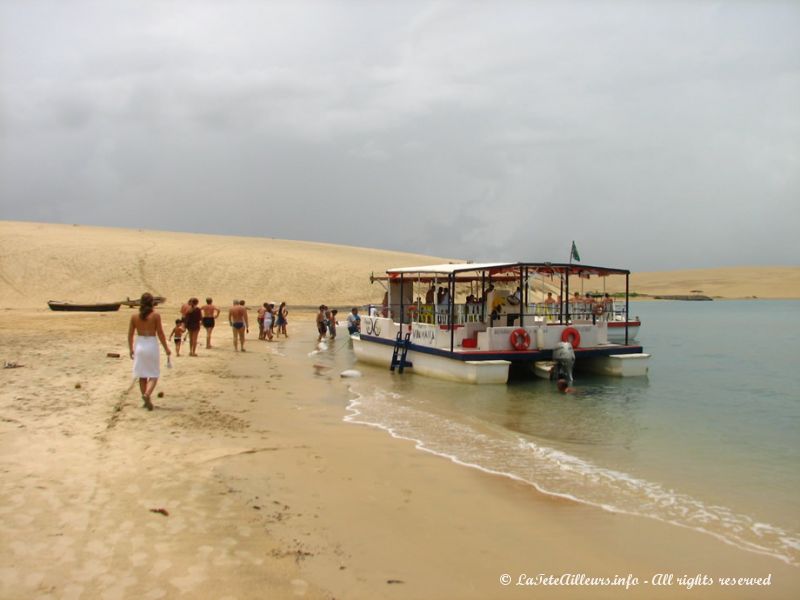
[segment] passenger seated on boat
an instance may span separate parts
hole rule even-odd
[[[520,287],[518,285],[513,294],[509,295],[507,299],[508,304],[513,305],[519,305],[522,296]]]
[[[433,319],[434,312],[434,304],[425,304],[420,307],[419,316],[419,322],[423,323],[434,324],[434,317]]]

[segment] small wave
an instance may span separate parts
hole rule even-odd
[[[354,384],[348,387],[354,396],[347,407],[346,422],[381,428],[394,437],[414,442],[417,449],[447,458],[455,463],[529,484],[542,493],[598,507],[610,512],[646,517],[711,535],[728,544],[756,553],[772,556],[792,565],[799,565],[800,537],[775,526],[758,521],[723,506],[705,504],[700,500],[623,472],[605,468],[557,449],[541,445],[521,437],[486,434],[469,425],[415,409],[397,401],[402,399],[401,394],[379,389],[363,392]]]

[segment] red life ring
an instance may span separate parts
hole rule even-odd
[[[561,338],[562,342],[569,342],[575,349],[579,348],[580,344],[580,334],[578,330],[572,327],[567,327],[563,332]]]
[[[516,328],[510,335],[510,342],[513,348],[518,351],[526,350],[530,345],[530,336],[526,330],[522,328]]]

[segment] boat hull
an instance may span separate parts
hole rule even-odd
[[[580,370],[588,371],[592,373],[609,376],[624,377],[647,377],[649,370],[649,360],[651,355],[646,353],[633,353],[635,354],[614,355],[595,357],[586,360],[579,366]]]
[[[49,308],[54,311],[79,312],[108,312],[117,311],[120,309],[121,303],[87,304],[76,304],[61,302],[49,301],[48,304]]]
[[[628,327],[628,343],[635,341],[638,334],[641,323],[640,321],[628,321],[627,323],[623,321],[613,321],[608,322],[607,331],[608,342],[625,344],[625,337],[626,323]]]
[[[507,384],[510,361],[502,360],[484,360],[480,361],[460,360],[418,351],[410,348],[407,355],[407,361],[411,363],[411,367],[405,367],[414,373],[445,380],[475,384]],[[367,363],[385,367],[391,364],[393,349],[393,345],[371,341],[355,335],[352,338],[354,352],[358,360]]]

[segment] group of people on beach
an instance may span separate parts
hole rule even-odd
[[[271,341],[282,334],[288,339],[287,327],[288,319],[288,310],[286,306],[286,302],[281,302],[276,310],[274,302],[264,302],[259,308],[257,314],[257,320],[259,327],[259,340]]]
[[[211,337],[221,310],[213,304],[213,298],[206,298],[206,305],[199,308],[199,299],[192,297],[180,308],[181,317],[175,320],[175,325],[169,337],[173,339],[176,347],[176,355],[180,356],[181,345],[185,338],[184,334],[188,332],[190,348],[189,356],[197,356],[197,347],[199,332],[201,324],[206,330],[206,348],[212,348]],[[259,339],[271,341],[282,334],[287,338],[288,310],[285,302],[281,302],[278,308],[271,302],[264,302],[258,310],[257,317],[259,328]],[[244,351],[245,334],[249,332],[249,315],[245,301],[236,299],[228,310],[228,320],[233,332],[234,351]]]
[[[143,293],[139,303],[139,312],[131,317],[128,330],[128,341],[130,357],[134,360],[134,377],[138,379],[144,407],[153,410],[151,397],[160,375],[159,341],[164,349],[170,366],[171,351],[164,331],[160,314],[155,311],[155,300],[151,293]],[[188,334],[190,356],[196,357],[200,328],[204,327],[206,331],[206,348],[210,349],[212,334],[221,311],[213,302],[212,298],[206,298],[206,304],[201,307],[198,298],[193,297],[181,306],[180,313],[168,337],[174,342],[176,356],[180,356],[181,348]],[[284,301],[276,310],[273,303],[265,302],[258,312],[259,339],[271,340],[282,334],[287,338],[288,310]],[[249,318],[245,300],[234,300],[228,311],[228,320],[233,332],[234,351],[244,351],[245,336],[249,331]]]
[[[197,356],[197,347],[201,324],[206,330],[206,348],[211,348],[211,335],[221,310],[213,304],[212,298],[206,298],[206,304],[200,308],[198,298],[192,297],[180,308],[180,317],[175,320],[175,326],[168,336],[175,342],[176,356],[180,356],[180,349],[187,333],[189,338],[189,356]]]

